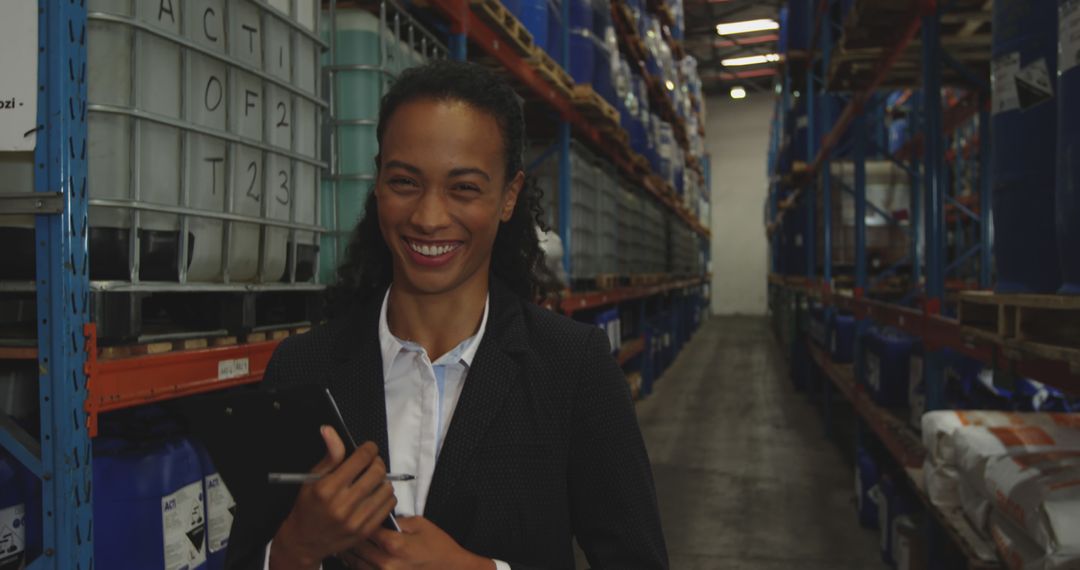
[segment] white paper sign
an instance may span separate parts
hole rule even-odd
[[[222,550],[227,546],[235,513],[236,504],[231,494],[218,473],[205,477],[206,495],[207,525],[208,549],[209,553],[216,553]]]
[[[194,568],[206,562],[206,526],[203,496],[203,484],[201,480],[190,484],[169,495],[162,498],[162,518],[164,561],[164,570],[177,570]]]
[[[992,81],[992,110],[993,114],[1014,110],[1020,107],[1019,96],[1016,83],[1016,77],[1020,70],[1020,52],[1012,52],[993,60],[991,73]]]
[[[3,40],[3,47],[0,51],[0,151],[33,151],[36,143],[38,42],[38,0],[5,0],[3,14],[0,18],[0,36]]]

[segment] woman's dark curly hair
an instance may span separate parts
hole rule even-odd
[[[382,98],[376,135],[380,148],[390,119],[404,103],[420,99],[463,102],[494,117],[503,134],[507,184],[519,172],[524,170],[525,124],[522,103],[511,87],[491,70],[473,63],[440,60],[404,71]],[[547,229],[543,219],[540,189],[528,182],[520,191],[511,220],[500,224],[492,251],[491,273],[523,299],[534,300],[546,294],[554,280],[544,261],[535,226]],[[337,271],[337,282],[328,289],[328,311],[331,315],[343,313],[351,307],[385,291],[393,276],[391,253],[379,229],[376,193],[372,190],[367,197],[363,216],[353,232],[342,263]],[[375,156],[376,172],[380,167],[380,156]]]

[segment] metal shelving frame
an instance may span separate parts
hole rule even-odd
[[[840,0],[790,0],[809,4],[811,46],[804,89],[807,100],[809,165],[801,172],[776,172],[786,115],[791,107],[791,93],[796,83],[792,60],[786,63],[771,136],[769,197],[766,206],[773,270],[769,286],[794,295],[796,300],[814,299],[823,303],[828,311],[848,311],[856,316],[858,333],[865,332],[871,321],[903,330],[923,341],[927,411],[944,408],[944,348],[953,349],[1000,369],[1009,370],[1075,392],[1080,390],[1080,374],[1066,362],[1018,355],[1002,345],[978,341],[964,332],[958,321],[945,315],[948,292],[954,288],[970,288],[970,283],[950,281],[960,269],[978,261],[973,280],[981,290],[991,287],[991,206],[988,164],[990,140],[988,82],[950,56],[941,42],[941,16],[948,3],[937,0],[911,0],[909,17],[895,26],[899,32],[893,45],[886,46],[872,76],[853,92],[841,114],[834,118],[820,112],[813,100],[826,94],[837,29],[830,15]],[[910,176],[911,200],[909,207],[911,288],[900,302],[871,299],[878,290],[867,266],[866,209],[878,209],[866,199],[866,158],[873,149]],[[896,84],[888,81],[894,66],[919,37],[919,89],[911,97],[910,140],[895,156],[874,147],[867,135],[866,121],[884,102],[877,92],[881,86]],[[846,134],[851,138],[851,160],[854,166],[855,230],[854,287],[849,291],[835,291],[831,240],[834,223],[830,201],[833,194],[829,163]],[[777,275],[779,242],[776,235],[797,199],[807,200],[807,270],[805,276]],[[822,414],[829,431],[831,391],[839,388],[901,465],[911,463],[910,451],[881,435],[885,430],[876,423],[877,409],[845,383],[827,357],[815,351],[815,358],[834,382],[822,383]],[[932,569],[942,565],[943,536],[956,536],[945,517],[928,517],[928,561]],[[965,96],[954,102],[943,103],[942,65],[947,65],[971,87]],[[962,201],[951,182],[969,170],[976,172],[975,199]],[[822,234],[815,236],[817,192],[822,192]],[[969,568],[985,568],[988,564],[974,559],[961,543]],[[825,239],[819,274],[814,240]],[[814,131],[821,125],[832,125],[819,142]],[[948,243],[948,225],[956,228],[954,243]],[[795,187],[790,196],[781,202],[780,193]],[[974,240],[960,239],[972,227]],[[974,147],[976,168],[968,169]],[[978,128],[970,125],[977,114]]]

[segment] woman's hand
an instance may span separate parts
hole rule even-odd
[[[324,475],[320,480],[302,486],[292,510],[271,542],[270,570],[318,568],[323,559],[349,548],[372,535],[397,504],[391,484],[385,481],[386,468],[374,443],[366,442],[346,459],[344,445],[333,427],[323,426],[321,433],[327,447],[327,454],[311,472]]]
[[[465,550],[448,535],[434,524],[423,517],[402,517],[396,519],[403,532],[379,528],[366,540],[341,556],[354,570],[494,570],[495,566],[493,560],[476,555]]]

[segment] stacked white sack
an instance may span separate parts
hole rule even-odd
[[[966,426],[954,431],[950,438],[956,454],[956,465],[960,478],[959,495],[964,512],[977,530],[984,531],[988,529],[990,507],[993,496],[987,488],[987,464],[992,459],[1014,455],[1043,452],[1080,450],[1080,429],[1061,425],[1054,422],[1052,417],[1047,417],[1040,425],[1000,426],[996,427],[976,426]]]
[[[985,470],[986,488],[993,498],[995,515],[992,521],[1002,518],[1008,519],[1009,526],[991,522],[996,542],[1001,542],[996,535],[1002,535],[1007,543],[1026,545],[1026,548],[1014,548],[1021,560],[1027,559],[1032,562],[1021,567],[1056,568],[1069,568],[1080,565],[1080,451],[1072,450],[998,457],[988,461]],[[1030,566],[1036,562],[1042,566]]]
[[[1044,426],[1073,425],[1077,417],[1068,414],[1044,413],[1020,413],[989,411],[931,411],[922,416],[922,438],[926,453],[924,476],[926,491],[934,504],[941,507],[960,505],[958,462],[952,436],[955,431],[966,426],[1002,427],[1035,425]]]

